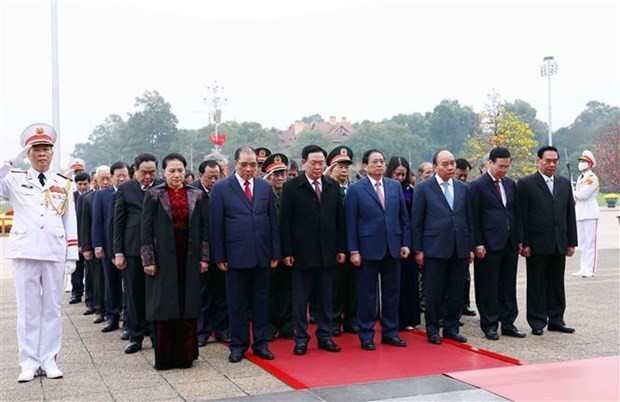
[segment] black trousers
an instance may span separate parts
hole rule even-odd
[[[333,317],[332,326],[337,329],[342,325],[348,330],[352,330],[357,327],[357,299],[356,295],[357,269],[348,261],[343,264],[339,265],[335,272],[333,295]]]
[[[126,327],[129,333],[131,342],[142,342],[144,336],[150,335],[151,331],[149,323],[146,318],[146,303],[145,286],[146,278],[140,257],[126,257],[127,266],[123,272],[125,283],[126,306],[125,310],[126,314]]]
[[[424,275],[425,281],[424,285],[425,299],[425,314],[426,330],[428,335],[438,335],[439,331],[439,320],[443,315],[444,323],[444,334],[457,334],[459,330],[458,322],[463,308],[463,291],[465,279],[465,271],[469,264],[468,259],[453,258],[443,259],[425,258]]]
[[[72,289],[71,293],[73,297],[77,297],[81,298],[83,296],[85,288],[84,283],[84,263],[85,261],[82,255],[83,254],[79,254],[79,258],[76,262],[76,269],[71,275],[71,279]]]
[[[318,287],[316,307],[317,328],[316,335],[319,340],[326,339],[331,339],[331,323],[333,311],[333,284],[336,267],[328,267],[306,268],[304,269],[292,267],[293,296],[294,338],[296,342],[307,342],[311,337],[308,333],[308,305],[313,282],[316,281]]]
[[[104,314],[106,313],[104,301],[105,296],[105,292],[103,268],[101,260],[94,258],[89,261],[85,261],[88,267],[87,270],[92,280],[93,298],[92,302],[92,306],[96,313],[100,314]]]
[[[269,314],[269,336],[279,333],[280,337],[292,338],[293,334],[294,321],[293,320],[293,296],[292,273],[293,269],[280,263],[277,268],[270,271]]]
[[[548,324],[560,326],[564,325],[564,314],[566,306],[564,282],[565,266],[565,255],[557,253],[549,255],[533,255],[526,259],[527,273],[527,290],[526,294],[527,306],[527,321],[532,329],[542,329]]]
[[[250,321],[252,325],[253,338],[252,349],[255,351],[267,348],[268,337],[267,335],[270,268],[266,267],[258,267],[246,269],[238,269],[230,268],[225,274],[230,334],[231,339],[230,352],[245,352],[250,346]]]
[[[104,302],[106,313],[106,319],[109,321],[119,321],[122,308],[122,296],[123,292],[122,287],[122,275],[121,271],[113,265],[111,259],[106,256],[102,260],[104,280]]]
[[[213,331],[216,337],[222,338],[228,336],[229,328],[228,311],[226,299],[226,288],[225,273],[221,271],[214,265],[206,272],[201,274],[200,280],[201,282],[201,310],[198,322],[198,335],[199,339],[208,340]]]
[[[507,245],[503,250],[493,251],[488,251],[484,259],[474,259],[474,274],[476,303],[480,317],[480,327],[482,331],[497,330],[500,322],[502,329],[512,329],[518,314],[518,307],[516,295],[516,282],[518,259],[518,252]]]

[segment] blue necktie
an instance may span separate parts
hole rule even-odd
[[[452,195],[449,190],[449,184],[446,180],[446,182],[443,182],[442,185],[444,188],[444,195],[451,209],[453,209],[453,199]]]
[[[552,179],[548,179],[548,177],[546,180],[547,186],[549,189],[552,195],[553,195],[553,192],[554,184]]]

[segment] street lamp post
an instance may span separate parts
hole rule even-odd
[[[553,56],[548,56],[543,58],[543,63],[541,66],[541,77],[547,77],[548,85],[548,133],[549,145],[552,146],[553,145],[552,138],[552,123],[551,92],[551,76],[556,74],[558,70],[558,66]]]

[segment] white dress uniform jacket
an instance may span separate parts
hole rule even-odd
[[[0,169],[0,196],[10,201],[14,211],[13,225],[10,234],[6,257],[12,259],[25,259],[62,262],[78,260],[77,233],[77,225],[74,201],[71,192],[71,181],[57,174],[48,171],[45,186],[41,186],[38,177],[38,172],[31,168],[26,171],[11,171],[11,164],[4,164]]]
[[[598,219],[600,215],[600,211],[597,201],[597,197],[600,185],[597,176],[592,171],[588,171],[581,174],[575,186],[574,197],[576,202],[575,207],[577,221],[581,220]]]

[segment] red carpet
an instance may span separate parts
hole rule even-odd
[[[448,373],[448,375],[458,380],[494,393],[505,398],[516,401],[552,401],[620,401],[620,356],[573,361],[491,369],[468,372]]]
[[[321,387],[433,375],[459,371],[512,366],[521,364],[518,360],[466,345],[444,340],[443,345],[433,345],[427,342],[425,333],[421,331],[400,332],[400,337],[408,342],[408,348],[399,348],[380,344],[380,333],[375,334],[376,351],[362,351],[357,335],[347,334],[333,339],[342,347],[341,353],[332,353],[317,349],[316,339],[311,340],[307,354],[303,356],[293,356],[294,341],[279,339],[269,344],[270,349],[277,357],[272,361],[266,361],[255,357],[249,352],[245,354],[250,360],[292,387],[298,389]]]

